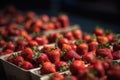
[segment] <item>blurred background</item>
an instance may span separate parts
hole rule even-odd
[[[84,31],[91,32],[96,25],[102,26],[104,28],[111,29],[116,32],[119,32],[119,13],[120,15],[119,8],[120,6],[118,2],[120,2],[117,0],[1,0],[0,3],[0,10],[5,9],[10,5],[14,5],[17,9],[25,11],[27,11],[31,10],[37,12],[39,14],[47,14],[51,16],[52,15],[57,15],[61,13],[65,13],[69,15],[71,23],[74,24],[79,24]]]

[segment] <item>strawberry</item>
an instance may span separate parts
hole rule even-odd
[[[28,45],[31,47],[36,46],[38,46],[38,43],[34,40],[30,40],[32,41],[29,41]]]
[[[93,52],[87,52],[89,53],[85,53],[83,56],[83,59],[87,60],[86,61],[91,63],[95,58],[96,56],[97,55]]]
[[[55,73],[54,73],[50,79],[51,80],[63,80],[64,78],[65,77],[61,74],[57,72]]]
[[[78,52],[77,54],[74,50],[71,50],[63,52],[63,57],[62,55],[63,60],[67,61],[70,60],[75,59],[76,60],[80,60],[81,58],[81,57],[79,54],[78,56]]]
[[[35,41],[38,41],[36,42],[40,45],[48,44],[48,40],[46,36],[41,36],[43,37],[37,37],[36,36]]]
[[[96,52],[96,54],[102,56],[102,57],[106,57],[111,54],[111,50],[107,48],[100,48],[102,49],[97,49]]]
[[[74,36],[73,36],[72,32],[66,32],[64,36],[66,38],[69,40],[74,40]]]
[[[68,64],[67,63],[63,61],[58,61],[60,62],[56,62],[55,65],[57,71],[64,71],[68,70]]]
[[[44,47],[40,50],[44,53],[48,53],[51,49],[52,48],[56,48],[53,46],[44,45],[46,46],[42,46]]]
[[[85,63],[83,61],[79,60],[75,60],[70,66],[70,70],[73,75],[79,74],[78,73],[79,69],[84,69],[85,67]]]
[[[88,42],[89,51],[96,51],[98,47],[98,42],[97,41],[93,41],[89,43]]]
[[[39,65],[40,64],[44,62],[45,62],[49,61],[48,56],[46,54],[42,53],[38,59],[37,57],[35,64],[37,68]]]
[[[67,44],[65,42],[62,46],[62,50],[71,50],[72,48],[71,44]]]
[[[89,42],[91,40],[91,36],[88,34],[84,34],[83,36],[83,40],[87,42]]]
[[[10,49],[6,49],[3,53],[4,54],[9,54],[14,52],[14,51]]]
[[[17,42],[16,51],[20,51],[24,49],[25,49],[25,48],[28,44],[28,42],[24,40],[18,40]]]
[[[107,72],[107,79],[110,80],[120,80],[120,66],[112,66]]]
[[[70,45],[72,49],[72,50],[76,51],[77,50],[77,46],[75,44],[71,43]]]
[[[60,61],[61,53],[59,48],[56,49],[52,48],[51,47],[51,52],[50,50],[47,54],[51,62],[54,63]]]
[[[76,40],[77,39],[82,39],[82,30],[78,29],[74,29],[76,30],[73,30],[73,34]]]
[[[42,75],[46,74],[55,73],[56,72],[55,65],[50,62],[45,62],[42,64],[42,68],[40,70],[40,74]]]
[[[5,40],[0,40],[0,48],[5,46],[6,43]]]
[[[117,51],[120,50],[120,46],[119,41],[117,44],[113,44],[113,51]]]
[[[31,48],[25,48],[21,53],[21,54],[25,60],[32,62],[33,62],[33,59],[34,53]]]
[[[94,31],[94,33],[98,36],[103,36],[104,34],[104,30],[101,28],[96,28]]]
[[[75,43],[77,46],[77,53],[81,55],[83,55],[88,52],[88,45],[85,43],[80,41],[76,41]]]
[[[105,36],[99,36],[98,35],[97,40],[100,44],[107,44],[108,42],[108,38]]]
[[[69,43],[68,39],[66,38],[60,38],[57,43],[58,45],[58,47],[62,48],[62,45],[65,43]]]
[[[13,61],[14,64],[18,66],[22,63],[23,63],[24,60],[22,56],[16,56]]]
[[[120,59],[120,50],[113,52],[112,55],[114,60]]]
[[[93,68],[96,72],[96,74],[95,75],[99,77],[101,77],[105,76],[105,73],[103,63],[99,60],[97,60],[92,63],[93,67]]]
[[[11,55],[7,57],[7,61],[13,63],[14,55],[13,54],[9,54]]]
[[[21,66],[22,68],[28,70],[33,68],[33,66],[30,62],[26,61],[23,61],[23,64]]]
[[[6,47],[6,48],[14,51],[15,49],[15,44],[11,42],[9,42]]]

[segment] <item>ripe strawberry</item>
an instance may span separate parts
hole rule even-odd
[[[77,45],[77,53],[81,55],[83,55],[88,52],[88,45],[87,44],[83,42],[78,41],[74,43]]]
[[[90,63],[94,60],[95,60],[96,54],[93,52],[87,52],[89,53],[85,53],[83,56],[83,57],[86,61]]]
[[[108,38],[105,36],[98,36],[97,39],[98,42],[102,44],[104,44],[108,43]]]
[[[62,46],[62,50],[67,50],[67,51],[72,49],[71,45],[69,44],[64,43]]]
[[[113,38],[113,33],[109,33],[105,36],[107,37],[109,42],[111,42]]]
[[[68,64],[67,63],[63,61],[58,61],[60,62],[56,62],[55,65],[57,71],[64,71],[68,70]]]
[[[59,15],[58,19],[61,24],[62,27],[69,27],[70,25],[68,16],[64,14],[60,15]]]
[[[71,43],[70,45],[71,45],[72,50],[76,51],[77,50],[77,46],[75,44]]]
[[[11,55],[7,57],[7,61],[13,63],[14,55],[13,54],[9,54]]]
[[[98,36],[103,36],[104,34],[104,30],[101,28],[96,28],[94,31],[94,33]]]
[[[11,42],[9,42],[6,47],[6,48],[14,51],[15,49],[15,44]]]
[[[48,37],[48,39],[50,43],[54,43],[57,39],[62,37],[63,36],[59,33],[50,33]]]
[[[74,40],[74,36],[73,36],[72,32],[66,32],[64,36],[66,38],[69,40]]]
[[[66,38],[60,38],[57,43],[58,45],[58,47],[62,48],[62,45],[65,43],[69,43],[68,39]]]
[[[33,66],[30,62],[26,61],[25,60],[21,66],[22,68],[28,70],[33,68]]]
[[[120,50],[113,52],[112,55],[114,60],[120,59]]]
[[[28,42],[24,40],[18,40],[17,42],[16,51],[20,51],[24,49],[25,49],[25,48],[28,44]]]
[[[52,48],[51,47],[51,52],[50,50],[47,54],[49,58],[52,63],[59,62],[60,61],[61,53],[59,48],[56,49]]]
[[[33,58],[34,54],[31,48],[25,48],[21,53],[21,54],[25,60],[32,62],[33,62]]]
[[[93,41],[89,43],[88,42],[89,51],[96,51],[98,47],[98,42],[97,41]]]
[[[107,48],[100,48],[102,49],[97,49],[96,52],[96,54],[100,56],[105,57],[111,54],[111,50]]]
[[[97,71],[96,76],[101,77],[105,76],[105,74],[104,67],[101,61],[99,60],[97,60],[92,63],[93,67],[94,70]]]
[[[80,60],[81,58],[80,54],[79,56],[78,54],[78,52],[77,54],[74,50],[70,50],[66,52],[63,52],[63,54],[62,58],[66,61],[74,59],[76,60]]]
[[[77,39],[82,39],[82,30],[78,29],[74,29],[76,30],[73,30],[73,34],[76,40]]]
[[[55,65],[50,62],[45,62],[42,64],[42,68],[40,69],[40,73],[41,75],[48,74],[56,72]]]
[[[45,14],[44,14],[40,16],[40,19],[44,22],[48,22],[49,20],[49,16]]]
[[[85,63],[83,61],[79,60],[75,60],[70,66],[70,70],[73,75],[77,75],[79,70],[80,69],[84,69],[85,67]]]
[[[39,58],[38,57],[35,63],[35,66],[38,67],[39,65],[40,64],[44,62],[45,62],[49,61],[48,56],[46,54],[42,53]]]
[[[113,47],[113,51],[117,51],[120,50],[120,44],[118,43],[116,44],[114,44]]]
[[[108,80],[120,80],[120,66],[112,66],[107,72]]]
[[[30,40],[32,41],[29,41],[28,45],[31,47],[36,46],[38,46],[38,43],[34,40]]]
[[[48,40],[46,36],[40,36],[42,37],[36,37],[35,40],[35,42],[36,40],[39,45],[43,45],[48,44]]]
[[[10,49],[6,49],[3,53],[4,54],[9,54],[14,52],[14,51]]]
[[[0,48],[5,46],[6,42],[4,40],[0,40]]]
[[[44,45],[46,46],[42,46],[44,47],[40,50],[44,53],[48,53],[51,49],[52,48],[56,48],[53,46]]]
[[[63,80],[64,78],[65,77],[61,74],[57,72],[55,73],[54,73],[50,79],[51,80]]]
[[[89,42],[91,40],[91,36],[88,34],[84,34],[83,36],[83,40],[86,40],[84,41]]]
[[[62,27],[61,23],[58,21],[56,21],[55,24],[55,28],[58,29]]]
[[[13,63],[18,66],[22,63],[23,63],[24,60],[22,56],[17,56],[13,59]]]

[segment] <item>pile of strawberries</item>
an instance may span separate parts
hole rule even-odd
[[[39,75],[43,75],[52,74],[52,76],[50,76],[50,80],[65,80],[69,79],[74,80],[120,80],[120,61],[119,63],[120,55],[120,38],[119,34],[116,34],[108,30],[105,30],[101,28],[96,28],[93,32],[92,34],[85,33],[80,29],[74,29],[70,31],[55,33],[51,33],[47,35],[45,34],[41,34],[42,32],[50,30],[55,30],[57,29],[69,27],[70,25],[69,19],[67,15],[61,15],[57,17],[49,17],[46,15],[41,15],[39,16],[32,12],[23,13],[17,10],[13,7],[11,6],[6,10],[5,14],[0,13],[0,25],[5,27],[0,27],[0,49],[1,47],[0,55],[4,55],[10,53],[11,53],[6,60],[11,63],[15,64],[17,66],[26,70],[30,70],[31,69],[40,67],[39,74]],[[60,74],[65,71],[70,71],[71,75],[68,75]],[[50,43],[54,43],[54,45],[49,45]],[[21,51],[17,53],[12,53],[17,51]],[[38,47],[42,45],[42,48]]]
[[[96,28],[93,33],[95,34],[91,35],[87,34],[82,34],[82,31],[81,34],[77,36],[81,36],[81,38],[79,38],[76,40],[72,41],[69,39],[63,36],[56,39],[56,41],[55,45],[51,46],[52,45],[44,45],[40,50],[37,45],[33,45],[25,48],[21,50],[21,52],[17,54],[11,54],[6,60],[22,68],[27,70],[35,68],[40,67],[39,75],[44,75],[59,72],[63,72],[69,70],[72,75],[66,76],[59,74],[60,75],[64,77],[59,80],[65,80],[65,78],[69,77],[70,79],[70,76],[72,80],[112,80],[114,79],[119,80],[120,78],[120,63],[114,60],[119,60],[120,58],[120,52],[119,35],[114,35],[112,32],[108,31],[105,32],[102,28]],[[51,80],[56,80],[53,76]],[[78,29],[74,31],[81,31]],[[57,78],[55,77],[59,78],[59,76],[54,77]],[[72,37],[74,36],[70,36],[68,37]]]

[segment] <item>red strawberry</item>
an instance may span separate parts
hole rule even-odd
[[[113,47],[113,51],[115,51],[120,50],[120,44],[114,44]]]
[[[82,31],[79,29],[75,29],[77,30],[73,30],[73,34],[76,40],[77,39],[82,39]]]
[[[83,56],[83,57],[86,61],[91,63],[95,58],[96,54],[93,52],[87,52],[89,53],[85,53]]]
[[[23,63],[24,60],[22,56],[16,56],[13,61],[14,64],[18,66],[22,63]]]
[[[45,62],[42,64],[42,68],[40,69],[40,73],[41,75],[48,74],[56,72],[55,65],[50,62]]]
[[[107,79],[110,80],[120,80],[120,66],[114,66],[110,68],[107,72]]]
[[[47,54],[51,62],[55,63],[56,62],[60,61],[61,53],[59,48],[56,49],[52,48],[50,49],[54,49],[47,53]]]
[[[60,62],[56,62],[55,65],[57,71],[66,71],[68,68],[68,64],[67,63],[63,61],[58,61]]]
[[[24,69],[28,70],[33,68],[33,66],[30,62],[26,61],[24,61],[21,67]]]
[[[33,60],[34,53],[33,52],[31,48],[25,48],[21,53],[21,54],[25,60],[32,62]]]
[[[101,56],[104,57],[109,56],[107,55],[111,54],[111,50],[107,48],[100,48],[102,49],[97,49],[96,52],[96,54]]]
[[[120,50],[119,50],[117,51],[116,51],[112,53],[114,61],[115,60],[120,59]]]
[[[30,42],[28,43],[30,47],[37,46],[38,46],[38,43],[34,40],[30,40],[32,41],[28,41]]]
[[[56,48],[54,46],[50,46],[46,45],[40,50],[44,53],[48,53],[51,49],[52,48]]]
[[[72,44],[70,44],[72,49],[75,51],[77,50],[77,46],[76,45],[71,43]]]
[[[5,54],[9,54],[14,52],[14,51],[10,49],[6,49],[3,53]]]
[[[39,45],[49,44],[48,43],[48,39],[44,36],[40,37],[36,37],[35,39]]]
[[[13,63],[14,55],[12,53],[11,55],[7,57],[7,61]]]
[[[104,30],[101,28],[96,28],[94,31],[94,33],[98,36],[103,36],[104,34]]]
[[[84,41],[89,42],[91,40],[91,36],[88,34],[84,34],[83,36],[83,40],[86,40]]]
[[[62,48],[62,45],[65,43],[69,43],[68,39],[66,38],[60,38],[60,41],[59,39],[57,45],[58,43],[58,47]]]
[[[104,44],[108,43],[108,38],[105,36],[98,36],[97,39],[98,42],[102,44]]]
[[[80,54],[79,56],[78,53],[77,54],[74,50],[70,50],[66,52],[64,52],[63,56],[62,56],[65,61],[72,60],[73,59],[78,60],[82,59],[81,58]]]
[[[97,41],[93,41],[89,43],[88,42],[89,51],[96,51],[96,50],[98,47],[98,42]]]
[[[88,45],[85,43],[81,43],[77,42],[79,43],[76,42],[77,46],[77,53],[81,55],[83,55],[88,52]]]
[[[41,63],[49,61],[48,56],[46,54],[42,53],[38,59],[37,59],[35,64],[37,68],[39,65],[40,63],[41,65]]]
[[[11,42],[9,42],[6,47],[6,48],[14,51],[15,49],[15,44]]]
[[[99,77],[101,77],[105,76],[105,74],[104,67],[102,62],[98,60],[97,60],[92,63],[93,67],[93,70],[94,68],[97,72],[97,74],[95,74]]]
[[[79,70],[80,69],[84,69],[85,67],[85,63],[83,61],[79,60],[75,60],[70,66],[70,70],[73,75],[74,75],[78,74]]]
[[[4,40],[0,40],[0,48],[5,46],[6,42]]]
[[[66,33],[65,33],[64,37],[68,39],[69,40],[74,40],[74,36],[73,36],[72,32],[68,32]]]
[[[71,45],[69,44],[64,43],[62,46],[62,50],[67,50],[67,51],[72,49]]]
[[[57,72],[53,74],[50,80],[63,80],[64,78],[65,77],[61,74]]]

